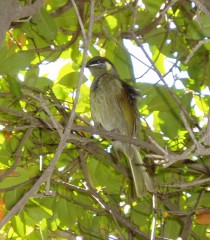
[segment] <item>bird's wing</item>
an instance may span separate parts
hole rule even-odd
[[[137,113],[135,100],[130,96],[128,95],[130,94],[129,89],[128,89],[124,86],[123,85],[123,89],[118,97],[118,102],[121,110],[123,114],[124,118],[126,122],[128,133],[127,131],[128,136],[134,136],[136,135],[137,121]]]

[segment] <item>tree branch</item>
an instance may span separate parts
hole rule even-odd
[[[39,0],[35,1],[32,5],[21,7],[19,5],[19,1],[17,0],[10,0],[4,1],[6,0],[0,0],[0,47],[4,39],[6,32],[9,28],[12,22],[16,22],[18,19],[23,18],[34,15],[35,14],[44,6],[44,0]]]

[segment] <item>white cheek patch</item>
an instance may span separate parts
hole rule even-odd
[[[106,62],[105,61],[106,66],[106,70],[109,71],[112,69],[112,65],[110,63]]]
[[[95,67],[96,66],[97,68],[98,64],[97,63],[93,64],[95,63],[88,65],[91,67]]]

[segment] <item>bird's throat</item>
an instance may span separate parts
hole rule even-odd
[[[101,83],[102,80],[109,75],[109,73],[105,73],[96,78],[94,78],[94,80],[91,86],[92,91],[95,91],[100,87]]]

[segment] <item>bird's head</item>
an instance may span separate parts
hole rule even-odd
[[[99,77],[107,73],[109,73],[114,76],[118,78],[119,78],[119,76],[113,64],[107,59],[103,57],[97,56],[92,58],[87,62],[86,67],[87,68],[88,68],[93,76],[95,77]]]

